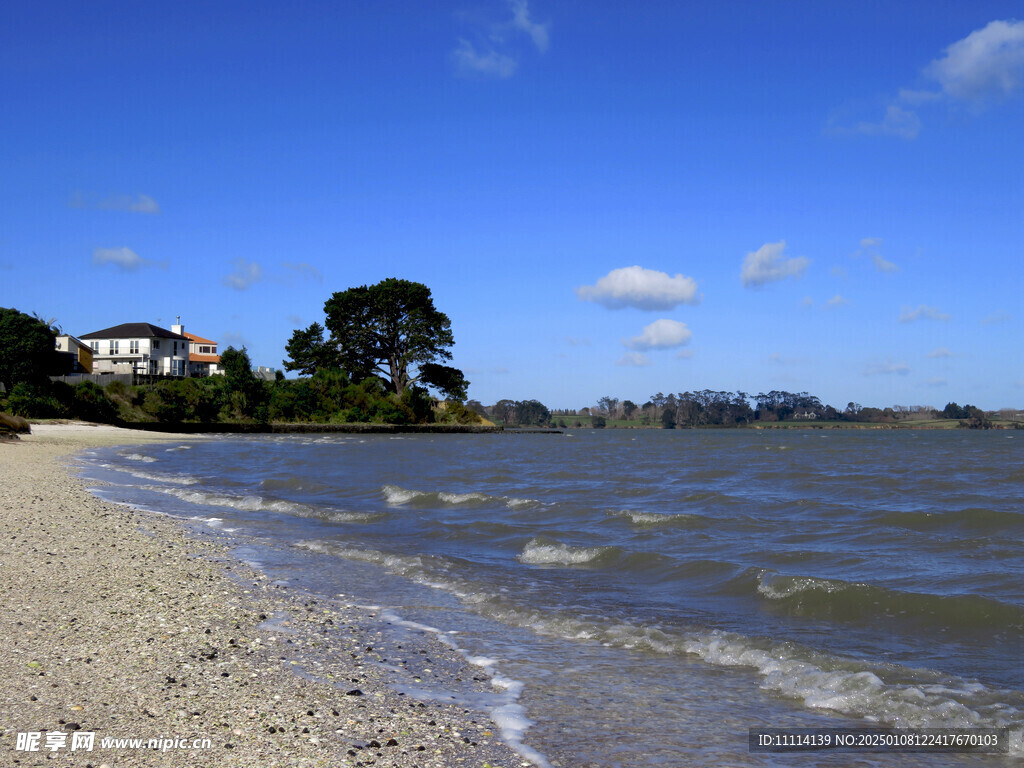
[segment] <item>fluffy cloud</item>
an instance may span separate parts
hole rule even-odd
[[[262,279],[262,267],[256,262],[249,262],[242,258],[233,259],[235,270],[223,278],[223,284],[237,290],[245,290],[255,283]]]
[[[1007,98],[1020,91],[1024,82],[1024,21],[1010,20],[995,20],[948,46],[941,57],[931,62],[924,70],[924,75],[938,84],[939,90],[900,89],[898,98],[887,106],[885,116],[877,122],[862,121],[856,124],[854,131],[871,135],[890,135],[906,139],[915,139],[921,130],[921,121],[914,109],[932,102],[951,101],[979,106],[996,99]]]
[[[899,271],[899,267],[894,263],[886,260],[879,254],[872,254],[872,260],[877,270],[883,272],[890,273]]]
[[[826,302],[826,306],[834,308],[845,305],[850,303],[848,299],[845,298],[838,294],[834,296]]]
[[[756,251],[748,253],[743,263],[741,274],[741,280],[744,286],[758,286],[768,283],[803,274],[810,262],[806,257],[782,258],[786,245],[785,240],[777,243],[766,243]]]
[[[922,319],[927,319],[945,321],[950,320],[950,315],[945,313],[934,307],[921,304],[915,309],[905,306],[903,307],[898,321],[904,323],[913,322]]]
[[[642,367],[651,365],[650,359],[642,353],[633,352],[624,354],[616,363],[617,366],[632,367]]]
[[[863,238],[860,242],[860,247],[855,256],[869,255],[877,271],[890,273],[899,271],[899,267],[894,263],[883,258],[879,250],[882,244],[882,238],[868,237],[870,238]]]
[[[524,35],[530,39],[538,52],[544,53],[550,44],[549,24],[536,22],[531,17],[527,0],[509,0],[508,4],[512,14],[512,19],[487,25],[477,33],[481,40],[479,46],[464,38],[460,38],[458,47],[451,53],[457,72],[464,76],[475,76],[499,78],[509,78],[516,72],[519,62],[517,54],[516,39]]]
[[[473,44],[465,39],[460,39],[458,46],[452,55],[459,73],[465,75],[478,75],[487,77],[506,78],[511,77],[517,69],[518,61],[510,55],[501,53],[492,49],[485,52],[478,52]]]
[[[999,324],[1011,319],[1011,314],[1001,311],[990,314],[981,321],[983,325]]]
[[[944,347],[939,347],[928,353],[927,357],[932,359],[939,358],[948,358],[953,356],[949,349]]]
[[[628,348],[637,350],[670,349],[685,345],[692,338],[692,333],[685,323],[669,319],[659,319],[644,327],[642,334],[622,341]]]
[[[921,122],[916,113],[905,109],[898,105],[888,105],[885,115],[881,121],[876,122],[862,121],[857,124],[856,131],[868,135],[889,135],[907,139],[915,139],[921,131]]]
[[[120,248],[96,248],[91,259],[95,265],[112,265],[124,271],[135,271],[141,268],[150,266],[165,267],[167,263],[157,262],[143,258],[131,249],[126,247]]]
[[[527,0],[512,0],[511,4],[514,18],[512,24],[513,28],[526,34],[531,38],[538,51],[543,52],[547,50],[549,43],[548,24],[542,24],[532,21],[529,16],[529,10]]]
[[[610,309],[620,309],[628,306],[645,310],[670,310],[681,304],[695,304],[699,302],[696,281],[679,273],[673,277],[666,273],[637,266],[632,266],[613,270],[597,281],[595,285],[577,287],[576,294],[582,300],[595,302]]]
[[[868,365],[865,370],[865,375],[907,375],[910,371],[909,366],[904,362],[895,363],[890,358],[885,361],[880,363],[873,363]]]
[[[162,211],[156,201],[150,195],[140,194],[135,196],[127,195],[116,195],[96,201],[95,195],[87,195],[80,191],[75,191],[68,204],[74,208],[86,209],[93,208],[104,210],[122,211],[149,214],[157,214]]]
[[[1024,21],[1008,20],[996,20],[949,46],[943,57],[931,63],[925,73],[939,82],[944,93],[955,99],[974,101],[1009,95],[1020,89],[1024,75]]]

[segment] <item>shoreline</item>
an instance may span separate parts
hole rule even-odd
[[[7,765],[142,766],[328,766],[335,765],[520,767],[534,765],[505,742],[485,713],[405,695],[390,687],[386,664],[405,664],[405,660],[383,659],[372,647],[387,619],[371,609],[324,600],[276,583],[231,555],[215,535],[196,534],[176,520],[99,500],[66,467],[71,455],[89,448],[183,440],[183,436],[74,424],[33,426],[33,434],[0,444],[0,508],[6,537],[0,546],[6,575],[0,585],[7,609],[0,615],[0,647],[7,662],[0,670],[0,756]],[[418,632],[407,653],[429,653],[437,669],[452,677],[480,678],[480,690],[491,689],[482,673],[428,632]],[[142,746],[102,746],[101,739],[164,739],[165,753]],[[40,733],[39,751],[17,750],[18,733]],[[71,750],[73,734],[94,734],[94,748]],[[46,749],[47,734],[67,734],[56,750]]]

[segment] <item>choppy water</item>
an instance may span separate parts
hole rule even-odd
[[[96,451],[86,458],[86,475],[112,483],[97,489],[104,497],[202,521],[237,538],[239,553],[306,588],[386,606],[392,619],[438,629],[497,682],[494,702],[466,702],[489,709],[509,739],[559,765],[630,766],[727,765],[860,765],[925,764],[912,755],[748,755],[747,728],[887,724],[917,727],[1012,727],[1012,756],[928,755],[928,765],[1016,765],[1024,752],[1024,438],[1009,432],[709,431],[581,431],[552,435],[282,436],[210,440]]]

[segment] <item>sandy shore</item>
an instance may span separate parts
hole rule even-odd
[[[64,470],[70,454],[93,446],[176,440],[182,437],[76,425],[42,425],[20,441],[0,441],[0,515],[2,519],[0,645],[0,764],[24,766],[315,766],[499,766],[506,768],[531,765],[497,738],[497,728],[478,713],[455,706],[413,700],[388,687],[386,666],[372,648],[381,620],[364,608],[324,602],[269,582],[262,574],[226,557],[222,546],[213,538],[197,538],[173,520],[102,502]],[[446,674],[475,674],[456,653],[424,633],[414,653],[431,656]],[[139,746],[104,746],[103,739],[166,739],[167,752]],[[19,733],[40,733],[38,752],[19,749]],[[72,748],[72,739],[92,733],[93,749]],[[47,749],[47,733],[58,749]]]

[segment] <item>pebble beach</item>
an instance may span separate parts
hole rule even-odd
[[[517,768],[533,765],[497,737],[498,728],[478,712],[403,695],[388,684],[388,668],[430,659],[434,673],[472,680],[479,671],[426,632],[403,650],[409,657],[385,659],[373,647],[383,619],[371,609],[307,596],[230,557],[216,537],[198,535],[172,519],[97,500],[67,468],[72,454],[92,447],[181,439],[114,428],[73,425],[33,425],[33,434],[0,443],[0,512],[3,523],[0,637],[0,764],[16,766],[68,765],[97,768],[123,766],[363,766]],[[115,740],[140,739],[134,746]],[[93,734],[88,750],[83,735]]]

